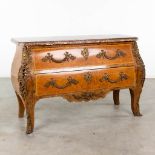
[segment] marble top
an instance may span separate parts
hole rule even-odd
[[[113,34],[115,35],[90,35],[74,36],[61,36],[45,37],[40,37],[24,38],[12,38],[12,42],[17,43],[61,43],[65,44],[70,43],[82,43],[80,42],[84,43],[87,42],[85,43],[98,42],[105,42],[122,41],[133,41],[137,40],[137,37],[130,36],[124,35],[119,35]]]

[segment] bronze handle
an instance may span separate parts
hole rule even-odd
[[[115,83],[125,80],[129,79],[128,78],[127,74],[126,74],[122,72],[120,72],[119,75],[118,79],[114,80],[110,79],[110,75],[107,73],[105,73],[103,77],[99,80],[101,82],[106,81],[110,83]]]
[[[105,58],[111,60],[113,60],[120,57],[124,57],[125,56],[125,52],[122,51],[118,49],[116,52],[117,53],[113,56],[112,57],[107,55],[106,52],[107,51],[101,50],[101,52],[100,52],[95,56],[98,58]]]
[[[53,58],[53,55],[49,53],[46,53],[48,54],[44,57],[42,59],[43,62],[47,62],[47,61],[51,63],[51,62],[60,63],[71,60],[75,60],[73,59],[77,58],[68,52],[65,52],[64,55],[65,57],[61,60],[60,60]]]
[[[59,89],[63,89],[67,87],[72,85],[73,83],[75,85],[79,83],[80,82],[74,79],[70,76],[67,78],[67,83],[65,83],[65,84],[61,86],[57,84],[56,79],[55,81],[52,77],[51,80],[44,85],[44,86],[48,88],[49,87],[51,86]]]

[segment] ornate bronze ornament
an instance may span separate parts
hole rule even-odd
[[[73,102],[86,101],[94,100],[104,97],[106,95],[106,91],[105,93],[104,90],[98,90],[90,92],[85,92],[69,95],[63,97],[65,98],[69,101],[72,102],[75,101]]]
[[[86,61],[88,59],[89,53],[87,48],[84,48],[81,52],[81,54],[84,58]]]
[[[34,86],[34,82],[33,77],[31,71],[32,60],[32,56],[30,48],[28,45],[25,45],[23,48],[22,59],[21,68],[20,66],[18,74],[19,90],[20,94],[24,100],[26,104],[27,123],[27,129],[26,133],[28,134],[32,132],[33,131],[32,122],[33,122],[30,116],[31,111],[33,107],[33,102],[35,90]],[[31,89],[30,87],[31,84]]]
[[[61,63],[67,61],[76,59],[77,58],[68,52],[65,52],[64,55],[65,57],[61,60],[59,60],[52,57],[54,56],[50,53],[46,53],[48,54],[44,57],[42,59],[43,62],[47,62],[52,63],[50,62]]]
[[[65,83],[65,84],[61,86],[57,84],[56,79],[55,81],[52,77],[51,80],[44,85],[44,86],[48,88],[49,87],[51,86],[59,89],[63,89],[74,84],[75,85],[79,83],[80,82],[74,79],[70,76],[67,78],[67,83]]]
[[[132,51],[135,58],[136,60],[137,65],[138,63],[138,68],[141,74],[141,78],[142,76],[141,81],[142,86],[143,86],[145,79],[145,66],[143,61],[139,53],[139,48],[138,50],[137,42],[133,42]]]
[[[19,90],[21,95],[25,101],[25,99],[28,93],[28,89],[26,83],[28,79],[28,77],[29,79],[31,75],[30,68],[32,62],[32,58],[30,50],[29,51],[28,46],[24,46],[23,48],[22,59],[22,63],[18,73],[18,74]]]
[[[92,76],[90,72],[88,72],[84,74],[84,78],[86,82],[91,82],[92,78]]]
[[[73,97],[77,100],[83,100],[88,101],[92,99],[93,99],[96,94],[93,92],[83,92],[83,94],[82,92],[80,96],[76,95],[73,94]]]
[[[101,82],[106,81],[110,83],[115,83],[125,80],[129,79],[128,78],[128,77],[125,73],[121,72],[120,71],[118,79],[114,80],[110,79],[110,75],[107,73],[105,73],[103,77],[99,80]]]
[[[107,55],[106,52],[107,51],[101,50],[101,52],[100,52],[95,56],[98,58],[105,58],[111,60],[113,60],[120,57],[124,57],[126,55],[125,52],[122,51],[118,49],[116,52],[116,54],[112,57]]]

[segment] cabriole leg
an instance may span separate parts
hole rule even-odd
[[[33,132],[34,126],[34,116],[35,104],[33,100],[27,100],[26,103],[26,107],[27,121],[27,125],[26,134],[29,134]]]
[[[141,112],[140,114],[139,102],[140,96],[142,89],[137,87],[135,88],[130,89],[131,101],[131,109],[135,117],[136,116],[142,116]]]
[[[18,117],[20,118],[24,117],[24,114],[25,108],[21,98],[16,91],[15,93],[17,97],[18,103],[19,104]]]
[[[113,97],[114,103],[115,105],[119,105],[120,103],[119,98],[119,94],[120,90],[113,90]]]

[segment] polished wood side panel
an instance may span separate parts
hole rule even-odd
[[[109,69],[105,69],[82,71],[57,73],[36,75],[36,96],[45,96],[60,95],[68,93],[81,92],[94,90],[101,89],[110,89],[126,87],[133,87],[135,84],[135,68],[133,67],[120,67],[107,70]],[[78,82],[77,83],[73,83],[69,85],[67,85],[69,76],[70,77]],[[125,79],[121,81],[120,78],[120,73],[123,73],[127,75],[127,79]],[[47,83],[50,83],[51,81],[55,81],[56,85],[50,85],[46,88]],[[87,80],[85,79],[85,75],[86,75],[90,73],[91,79]],[[105,75],[109,75],[109,80],[102,80],[103,75],[105,78]]]
[[[17,45],[15,55],[12,63],[11,74],[11,78],[12,84],[15,90],[15,91],[19,93],[19,87],[18,76],[19,68],[21,67],[22,57],[23,48],[23,44],[19,44],[21,45]]]
[[[42,70],[59,69],[63,67],[63,69],[66,68],[89,66],[110,66],[114,66],[119,65],[117,66],[126,65],[133,65],[132,46],[131,42],[127,43],[112,44],[89,45],[87,46],[85,45],[81,46],[75,45],[69,46],[71,45],[65,46],[52,47],[45,48],[39,47],[31,49],[34,53],[34,64],[35,70]],[[69,54],[68,58],[67,60],[66,52]],[[87,51],[85,53],[83,52],[86,48]],[[105,53],[103,55],[102,51],[103,52]],[[52,59],[54,60],[52,62],[51,58]],[[122,51],[122,56],[121,54]]]

